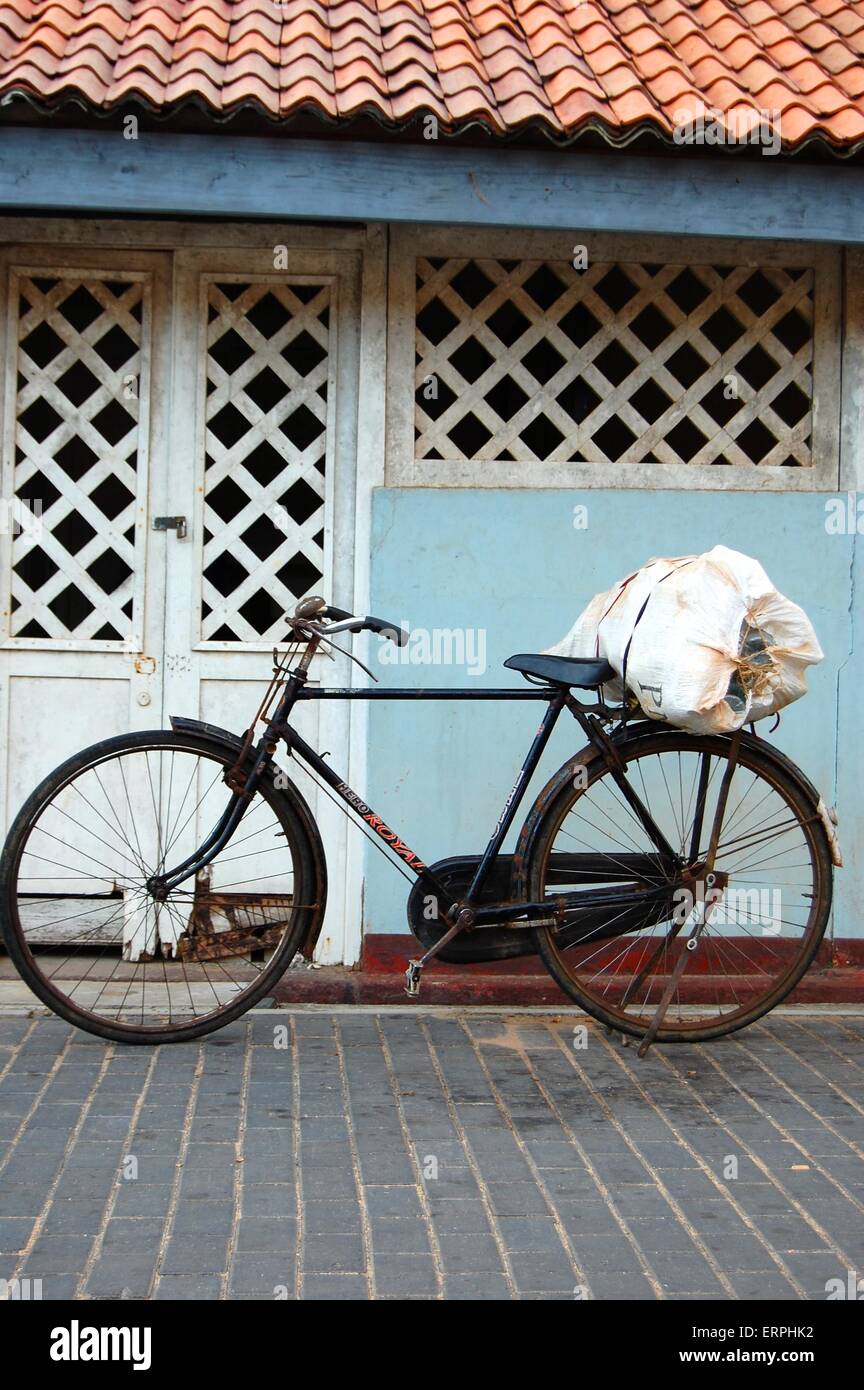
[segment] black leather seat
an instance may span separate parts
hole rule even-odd
[[[526,675],[531,675],[549,683],[569,687],[589,688],[599,686],[614,678],[614,669],[603,659],[567,658],[537,654],[517,654],[506,660],[504,666]]]

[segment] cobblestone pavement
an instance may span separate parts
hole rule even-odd
[[[257,1012],[199,1044],[156,1049],[113,1047],[48,1017],[0,1017],[0,1278],[40,1279],[43,1298],[427,1298],[826,1299],[828,1281],[858,1279],[864,1271],[864,1017],[861,1012],[781,1012],[731,1039],[708,1046],[656,1049],[644,1061],[576,1013],[316,1008]]]

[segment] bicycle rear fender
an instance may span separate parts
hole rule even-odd
[[[578,768],[590,769],[597,760],[603,761],[603,751],[592,745],[587,745],[554,773],[534,802],[522,827],[514,854],[511,881],[511,897],[528,899],[528,874],[541,824],[550,806],[564,787],[574,779]],[[741,737],[745,747],[758,748],[762,756],[795,782],[809,801],[826,830],[834,864],[842,866],[836,831],[824,801],[818,790],[789,757],[767,741],[743,730]],[[611,735],[612,742],[620,751],[635,742],[673,727],[655,720],[641,720],[627,725]]]
[[[536,798],[522,826],[513,857],[510,887],[511,897],[515,900],[528,900],[528,873],[539,831],[546,813],[562,789],[573,780],[579,768],[589,769],[596,760],[603,760],[603,753],[592,745],[586,745],[553,775]]]
[[[324,920],[327,894],[327,871],[325,851],[316,821],[302,794],[293,782],[280,771],[280,779],[285,785],[279,789],[290,803],[308,838],[315,874],[315,902],[319,905],[312,917],[300,949],[305,959],[311,962]],[[198,735],[238,756],[243,746],[243,738],[223,728],[204,722],[180,716],[170,716],[171,727],[177,732]]]

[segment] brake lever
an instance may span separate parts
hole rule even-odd
[[[322,635],[321,640],[348,658],[363,669],[373,682],[379,683],[379,680],[363,662],[351,652],[343,648],[334,642],[329,638]]]

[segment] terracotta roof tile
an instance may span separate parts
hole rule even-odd
[[[826,74],[819,64],[809,58],[803,61],[791,64],[787,67],[787,76],[791,82],[802,94],[809,95],[826,82]]]
[[[864,65],[858,65],[844,73],[835,75],[835,84],[851,98],[856,105],[864,107],[864,103],[855,101],[864,95]]]
[[[366,110],[387,125],[400,124],[430,110],[451,130],[477,119],[499,134],[533,122],[562,139],[591,123],[614,140],[643,123],[668,136],[680,111],[703,112],[735,129],[758,121],[764,111],[779,111],[784,148],[792,149],[814,135],[841,149],[864,141],[864,0],[529,0],[0,0],[0,91],[24,90],[38,103],[52,104],[74,95],[102,111],[134,98],[160,110],[195,98],[220,116],[250,102],[277,121],[304,107],[337,121]]]
[[[864,116],[859,109],[847,109],[835,116],[834,121],[839,129],[842,138],[850,143],[860,140],[864,137]]]
[[[325,51],[312,51],[302,54],[298,53],[283,65],[280,70],[280,90],[284,93],[288,93],[292,84],[308,78],[323,84],[329,91],[334,91],[332,56]]]
[[[170,39],[158,31],[153,29],[128,34],[121,51],[125,54],[153,52],[158,54],[165,61],[170,62],[173,48],[173,34]]]
[[[826,70],[830,74],[841,72],[854,65],[859,67],[861,63],[861,54],[857,56],[844,45],[839,42],[835,42],[818,54],[818,61]],[[858,46],[864,53],[864,42]]]
[[[610,105],[620,124],[626,128],[646,119],[657,118],[657,108],[642,88],[635,89],[619,98],[612,98]]]
[[[691,90],[691,85],[678,71],[667,70],[649,83],[651,94],[661,108],[668,112],[674,112]]]
[[[639,57],[635,66],[638,73],[644,79],[651,80],[675,68],[674,62],[670,60],[670,54],[666,49],[657,46]]]

